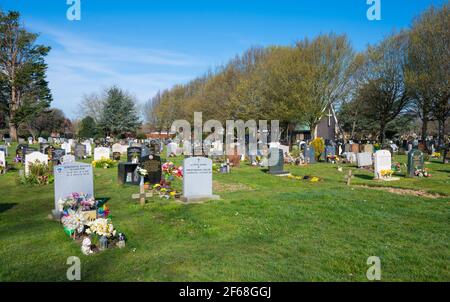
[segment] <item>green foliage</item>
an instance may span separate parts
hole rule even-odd
[[[47,185],[53,183],[54,177],[53,179],[52,169],[50,166],[43,163],[35,162],[37,163],[29,163],[29,171],[28,175],[23,174],[18,180],[19,184],[26,185],[37,185],[35,186]]]
[[[19,18],[19,13],[12,11],[6,14],[0,10],[0,43],[1,47],[0,56],[0,102],[6,111],[12,132],[11,137],[15,140],[17,135],[16,130],[18,125],[28,122],[50,105],[52,98],[46,77],[47,66],[44,59],[50,50],[50,48],[42,45],[35,44],[39,35],[27,31],[20,23]]]
[[[325,143],[323,139],[324,138],[318,137],[311,142],[311,144],[314,148],[315,152],[316,160],[319,160],[321,155],[325,150]]]
[[[106,96],[99,126],[105,133],[110,135],[115,136],[121,133],[129,132],[134,133],[141,124],[136,108],[135,101],[131,95],[115,86],[110,88],[106,92]]]
[[[78,136],[81,138],[94,138],[97,133],[97,126],[93,118],[89,116],[88,116],[81,120],[80,125]]]

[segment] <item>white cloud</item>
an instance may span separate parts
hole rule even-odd
[[[176,83],[185,82],[193,77],[192,69],[205,66],[201,60],[185,54],[163,50],[112,45],[103,42],[76,36],[70,33],[56,30],[40,24],[34,24],[31,29],[40,31],[42,36],[51,41],[52,50],[46,59],[49,66],[47,76],[54,100],[52,106],[63,109],[68,117],[77,117],[77,105],[81,100],[84,94],[99,92],[103,89],[112,85],[118,85],[136,96],[140,102],[144,102],[154,95],[158,90],[168,88]]]

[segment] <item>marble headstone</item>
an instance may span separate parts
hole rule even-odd
[[[374,155],[374,169],[375,179],[381,179],[382,177],[380,172],[383,170],[391,170],[392,165],[391,160],[391,153],[387,150],[378,150]]]
[[[197,201],[215,199],[220,197],[216,195],[213,195],[212,188],[212,160],[208,158],[202,157],[190,157],[184,159],[183,164],[184,173],[183,180],[183,201],[188,202],[193,201]]]

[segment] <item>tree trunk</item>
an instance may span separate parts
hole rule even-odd
[[[422,121],[422,140],[425,141],[427,136],[428,123],[428,119],[426,118],[425,117]]]
[[[444,140],[445,122],[445,120],[440,119],[438,122],[438,138],[439,146],[441,146],[443,144]]]
[[[380,126],[380,143],[383,144],[385,140],[385,130],[386,126],[384,122],[382,122]]]
[[[11,140],[14,142],[18,141],[17,132],[17,127],[14,121],[15,116],[18,102],[17,99],[17,94],[15,86],[12,86],[11,91],[11,104],[9,112],[9,132]]]

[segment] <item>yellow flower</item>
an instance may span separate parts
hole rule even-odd
[[[320,179],[317,177],[312,177],[311,180],[311,182],[318,182]]]

